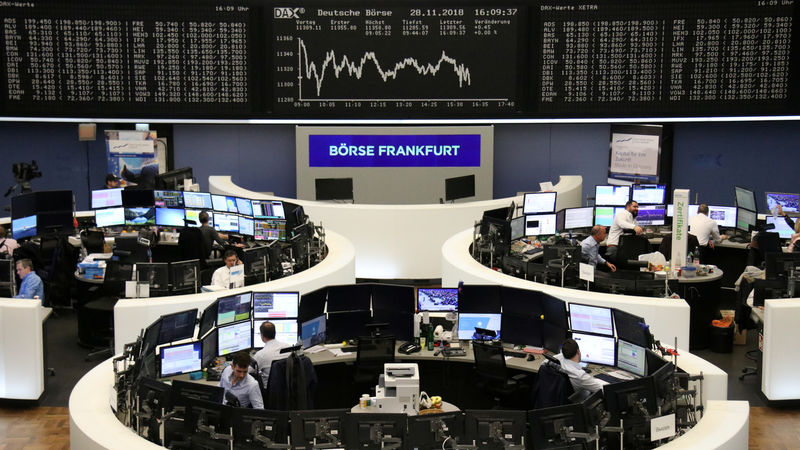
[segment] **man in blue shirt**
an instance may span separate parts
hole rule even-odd
[[[21,298],[32,299],[37,298],[43,302],[44,300],[43,287],[43,283],[40,277],[32,271],[32,261],[29,259],[22,259],[16,263],[16,273],[22,281],[20,287],[19,293],[15,298]]]
[[[260,388],[257,381],[248,372],[251,361],[251,357],[247,351],[236,352],[233,358],[232,364],[224,369],[220,378],[219,386],[224,388],[226,393],[229,392],[236,396],[239,401],[241,407],[247,407],[251,406],[257,409],[264,409],[263,399]],[[225,402],[227,405],[227,398]]]
[[[612,272],[616,271],[615,265],[605,260],[599,253],[599,243],[606,239],[606,227],[599,225],[595,225],[592,229],[590,235],[580,243],[581,247],[582,257],[586,262],[595,266],[599,264],[607,266]]]

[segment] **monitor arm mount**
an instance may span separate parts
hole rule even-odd
[[[341,448],[342,444],[339,440],[337,436],[331,433],[330,424],[324,419],[315,423],[315,436],[313,440],[313,448],[318,449],[324,449]],[[326,442],[317,442],[317,438],[324,438]]]
[[[201,413],[197,421],[197,430],[201,432],[207,433],[210,439],[214,440],[218,440],[233,441],[233,435],[231,434],[218,433],[213,425],[205,425],[205,420],[204,413]]]
[[[384,436],[382,426],[378,424],[373,424],[369,429],[370,441],[374,444],[380,444],[380,448],[386,450],[391,450],[402,449],[403,441],[401,438]]]
[[[273,449],[290,449],[292,448],[291,444],[281,444],[273,442],[272,440],[265,436],[260,433],[263,428],[264,430],[265,424],[260,421],[254,421],[251,425],[250,433],[254,440],[262,444],[264,448]]]

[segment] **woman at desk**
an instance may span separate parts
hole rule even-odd
[[[777,214],[783,217],[785,221],[789,226],[793,228],[794,233],[792,234],[788,249],[789,252],[800,252],[800,220],[794,220],[786,215],[783,211],[782,207],[779,203],[777,206]]]

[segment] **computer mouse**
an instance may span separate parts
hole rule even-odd
[[[533,361],[535,360],[535,356],[533,354],[529,354],[528,356],[527,354],[526,360],[529,361]]]

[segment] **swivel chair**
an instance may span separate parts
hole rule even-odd
[[[509,377],[502,346],[477,341],[473,341],[472,345],[475,362],[475,371],[477,387],[492,394],[495,402],[494,407],[507,406],[503,403],[509,403],[512,398],[529,387],[525,382],[526,375],[517,375],[513,377]]]
[[[780,237],[778,233],[766,232],[761,231],[755,237],[755,247],[750,247],[748,255],[747,265],[759,267],[762,267],[766,259],[766,254],[773,252],[782,252]]]
[[[188,260],[195,259],[199,260],[199,266],[201,270],[206,269],[206,261],[211,251],[204,243],[202,232],[199,228],[193,227],[185,227],[181,229],[179,236],[178,244],[181,260]]]
[[[265,409],[286,411],[291,410],[308,410],[314,408],[314,400],[317,384],[317,376],[311,360],[305,355],[300,356],[293,352],[286,358],[273,360],[266,389],[267,394],[264,398]]]
[[[533,391],[533,409],[545,408],[559,406],[570,403],[569,397],[574,394],[574,390],[567,374],[558,364],[548,361],[540,366],[536,385]]]
[[[86,250],[87,254],[98,253],[103,253],[104,249],[105,239],[103,231],[94,231],[86,230],[81,232],[80,236],[82,245]]]
[[[619,241],[619,246],[614,264],[619,268],[635,268],[645,266],[648,264],[637,260],[639,255],[651,252],[651,247],[648,239],[643,236],[637,235],[621,235]]]
[[[373,388],[378,382],[379,375],[383,373],[385,363],[392,363],[395,359],[395,347],[396,339],[392,336],[385,336],[375,337],[363,336],[358,339],[354,379],[354,385],[366,388]]]
[[[78,311],[78,331],[79,345],[93,349],[87,356],[87,361],[93,360],[99,357],[113,355],[113,308],[124,290],[125,281],[129,281],[132,277],[132,266],[118,261],[109,260],[107,264],[103,284],[100,289],[100,295],[97,299],[89,301],[80,307]]]

